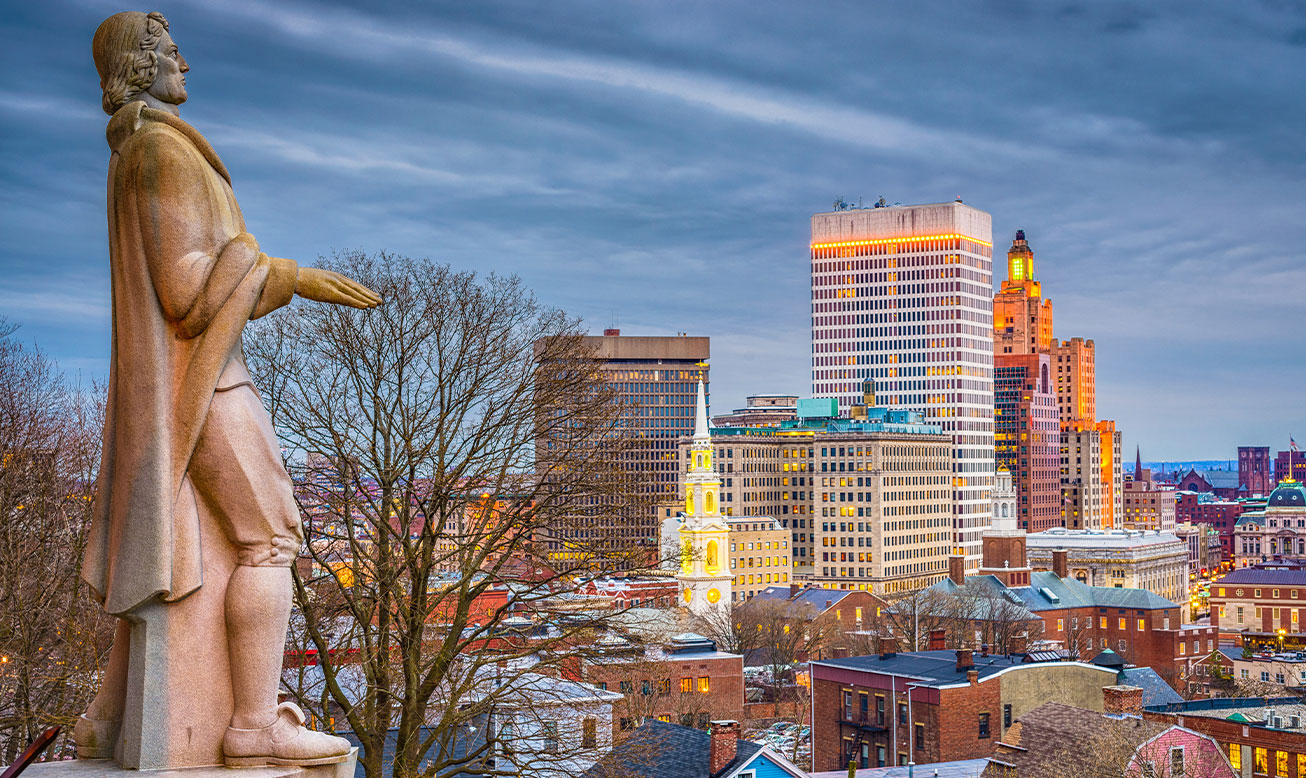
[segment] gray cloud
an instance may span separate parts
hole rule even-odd
[[[473,268],[519,273],[548,302],[583,315],[595,329],[616,321],[629,333],[688,331],[713,337],[714,398],[718,407],[740,406],[745,393],[808,390],[807,222],[837,196],[928,203],[958,196],[993,213],[998,254],[1018,226],[1029,232],[1046,292],[1055,300],[1058,336],[1094,337],[1099,349],[1099,408],[1152,458],[1224,458],[1239,442],[1279,445],[1306,420],[1293,392],[1306,373],[1285,323],[1301,319],[1302,182],[1306,161],[1299,138],[1306,111],[1295,86],[1306,62],[1299,19],[1290,4],[986,2],[765,4],[739,2],[346,4],[233,0],[221,4],[185,2],[164,9],[193,68],[183,115],[211,138],[230,170],[250,228],[270,252],[308,260],[337,248],[389,249]],[[8,35],[1,78],[0,223],[6,237],[0,308],[69,365],[101,365],[107,353],[103,183],[106,154],[96,80],[87,52],[95,25],[119,6],[87,0],[68,7],[36,4],[0,23]]]

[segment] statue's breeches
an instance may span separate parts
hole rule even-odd
[[[231,543],[237,547],[237,564],[245,566],[291,566],[302,542],[299,513],[294,499],[291,482],[283,464],[277,440],[267,413],[250,384],[241,385],[215,393],[187,472],[198,501],[216,516]]]

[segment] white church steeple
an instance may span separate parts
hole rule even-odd
[[[708,424],[704,384],[700,380],[698,389],[695,428],[689,458],[689,468],[684,480],[685,508],[680,534],[682,554],[680,575],[676,576],[682,587],[682,605],[695,615],[706,615],[711,612],[730,609],[732,575],[728,565],[729,526],[721,513],[720,498],[720,479],[714,467],[712,442]]]

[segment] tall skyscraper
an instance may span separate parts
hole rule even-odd
[[[1046,352],[1011,354],[998,352],[995,359],[995,452],[997,465],[1008,468],[1017,494],[1015,517],[1021,530],[1038,532],[1061,525],[1060,450],[1060,423],[1055,391],[1050,380],[1051,358]]]
[[[981,536],[991,523],[991,490],[994,476],[992,239],[991,214],[957,202],[924,205],[850,208],[811,216],[812,390],[816,397],[834,397],[845,412],[860,400],[862,379],[875,378],[879,404],[921,411],[926,422],[936,424],[955,437],[953,546],[967,556],[968,568],[979,566]]]
[[[1017,230],[1008,254],[1007,278],[994,298],[994,341],[995,365],[1000,384],[1004,376],[1009,382],[1006,395],[1000,388],[997,422],[999,460],[1012,471],[1020,498],[1022,526],[1034,531],[1050,528],[1053,514],[1059,517],[1055,522],[1070,528],[1119,527],[1123,517],[1119,434],[1112,421],[1099,421],[1096,416],[1095,341],[1076,338],[1059,342],[1053,335],[1053,301],[1043,297],[1041,284],[1035,277],[1034,253],[1023,230]],[[1060,436],[1052,436],[1059,448],[1060,472],[1059,485],[1029,477],[1043,470],[1037,462],[1051,453],[1033,445],[1033,429],[1022,430],[1022,423],[1034,423],[1029,413],[1037,403],[1033,394],[1023,390],[1016,399],[1016,383],[1030,386],[1031,355],[1046,358],[1057,411]],[[1025,516],[1045,504],[1055,506],[1055,513]],[[1004,420],[1003,415],[1014,410],[1018,418]],[[1096,464],[1090,467],[1087,460],[1090,450]]]
[[[683,332],[673,337],[653,336],[622,336],[618,329],[607,329],[602,336],[588,336],[583,339],[601,361],[600,370],[617,394],[617,401],[623,405],[623,432],[635,439],[633,446],[623,452],[626,468],[631,476],[635,508],[627,515],[618,515],[616,533],[634,543],[648,548],[651,563],[660,552],[660,519],[657,509],[659,501],[676,498],[679,488],[677,460],[679,439],[693,434],[698,381],[709,384],[709,337],[688,337]]]

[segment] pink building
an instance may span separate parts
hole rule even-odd
[[[1131,778],[1143,778],[1147,776],[1202,776],[1212,778],[1235,778],[1235,773],[1228,759],[1215,740],[1208,736],[1180,726],[1172,726],[1138,746],[1125,774]]]

